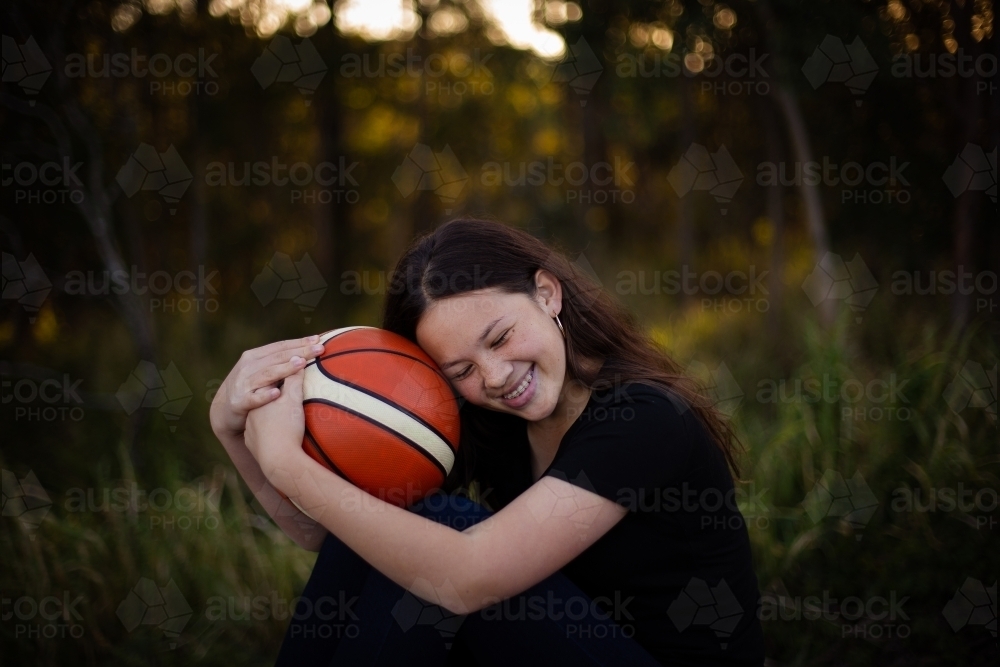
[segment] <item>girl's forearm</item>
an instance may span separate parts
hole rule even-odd
[[[386,502],[360,489],[317,463],[304,454],[274,467],[269,476],[275,485],[292,498],[323,526],[384,575],[413,594],[456,613],[472,613],[485,604],[478,585],[479,576],[473,556],[475,537],[423,517],[408,510]]]
[[[257,461],[246,446],[243,435],[224,431],[215,433],[229,455],[238,472],[268,514],[283,531],[287,535],[302,548],[312,551],[319,551],[327,533],[324,527],[300,511],[295,506],[281,498],[277,490],[267,479]]]

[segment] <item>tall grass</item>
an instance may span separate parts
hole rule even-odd
[[[38,527],[7,520],[0,537],[4,566],[3,597],[14,600],[26,595],[38,602],[47,596],[83,598],[65,618],[20,620],[17,616],[2,623],[5,664],[65,665],[70,664],[272,664],[288,618],[255,619],[249,615],[254,597],[292,601],[311,570],[316,554],[299,549],[257,509],[247,504],[247,493],[230,467],[218,464],[204,477],[182,482],[176,469],[167,473],[167,485],[155,487],[136,479],[123,446],[119,448],[123,477],[113,479],[102,471],[82,494],[75,488],[68,494],[52,493],[53,506]],[[119,608],[143,577],[163,587],[173,580],[184,601],[167,614],[182,618],[179,636]],[[132,508],[115,493],[134,488],[147,491]],[[119,613],[130,619],[139,626],[128,629]],[[218,613],[207,615],[209,606]],[[155,507],[142,507],[146,500]],[[27,602],[22,610],[31,613]]]
[[[978,664],[995,655],[995,639],[979,624],[954,632],[941,611],[968,576],[992,585],[998,548],[996,509],[912,511],[898,506],[905,489],[924,503],[942,489],[997,489],[998,459],[995,394],[992,417],[984,407],[951,405],[944,396],[966,359],[996,368],[996,342],[975,327],[957,337],[927,324],[929,318],[885,308],[867,314],[862,326],[847,312],[832,331],[824,331],[811,316],[786,316],[781,339],[760,334],[761,323],[746,316],[708,320],[698,312],[653,326],[653,334],[684,361],[696,358],[712,369],[724,361],[743,394],[732,417],[749,449],[741,487],[754,502],[744,503],[760,583],[774,609],[793,617],[803,597],[903,599],[904,618],[842,620],[764,620],[769,657],[779,665]],[[164,664],[272,664],[288,621],[271,607],[264,619],[245,617],[245,605],[258,596],[290,602],[302,588],[316,556],[298,548],[258,511],[209,431],[203,405],[192,407],[193,428],[183,434],[169,432],[164,421],[151,418],[142,431],[144,465],[138,473],[124,441],[107,447],[111,427],[88,423],[89,442],[83,435],[58,450],[60,434],[31,444],[25,430],[10,430],[24,450],[5,442],[0,466],[21,476],[34,464],[53,505],[36,527],[5,516],[0,534],[5,619],[1,624],[4,664]],[[166,589],[171,579],[191,611],[175,608],[170,615],[191,613],[178,634],[165,633],[155,622],[129,628],[118,611],[143,577]],[[837,386],[893,380],[906,386],[892,405],[872,397],[812,401],[802,398],[769,402],[761,391],[771,382],[826,378]],[[817,504],[816,484],[833,479],[856,480],[857,473],[878,504],[870,518],[852,524]],[[68,619],[6,618],[17,599],[82,599]],[[175,499],[161,510],[100,507],[102,491],[134,487]],[[98,510],[79,511],[77,487],[96,491]],[[194,489],[201,502],[193,509],[176,501],[180,489]],[[50,448],[48,459],[30,447]]]
[[[811,319],[803,320],[798,338],[779,342],[780,353],[768,355],[765,346],[723,345],[727,352],[707,364],[725,363],[746,395],[734,418],[749,448],[741,495],[765,605],[761,610],[770,658],[780,665],[991,664],[997,655],[995,639],[982,624],[954,632],[942,610],[969,576],[993,587],[993,619],[1000,516],[996,505],[999,464],[996,415],[996,343],[981,324],[951,336],[904,312],[895,326],[882,325],[886,340],[864,340],[853,313],[844,312],[833,331],[825,331]],[[962,401],[957,376],[968,360],[992,372],[992,407]],[[842,479],[853,507],[877,506],[869,512],[849,517],[821,491]],[[873,607],[854,620],[842,617],[852,607],[805,600],[810,595],[821,601],[825,595],[841,602],[852,596]],[[735,317],[719,325],[715,338],[738,338],[746,323]],[[899,601],[895,618],[880,618],[880,598]],[[698,341],[682,341],[683,332],[673,332],[673,342],[683,349],[698,349]],[[825,382],[831,387],[830,400],[808,392]],[[827,618],[806,619],[808,608],[827,612]],[[964,492],[965,501],[956,508],[947,496]],[[659,331],[665,343],[672,339],[669,330]],[[895,398],[881,384],[899,388]],[[797,362],[781,369],[789,357]]]

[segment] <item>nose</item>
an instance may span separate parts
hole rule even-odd
[[[494,393],[504,388],[508,381],[513,368],[512,364],[498,359],[493,359],[484,363],[481,367],[482,377],[486,388]]]

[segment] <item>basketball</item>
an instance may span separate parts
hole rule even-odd
[[[403,508],[414,503],[439,488],[454,465],[460,437],[459,404],[450,385],[433,360],[417,345],[395,333],[373,327],[357,326],[328,331],[319,338],[325,350],[304,368],[303,399],[305,418],[304,450],[319,463],[374,496]]]

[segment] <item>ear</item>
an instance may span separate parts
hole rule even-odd
[[[536,300],[541,308],[546,312],[549,317],[557,316],[561,311],[562,299],[562,287],[560,282],[554,274],[545,269],[538,269],[535,274],[536,292]]]

